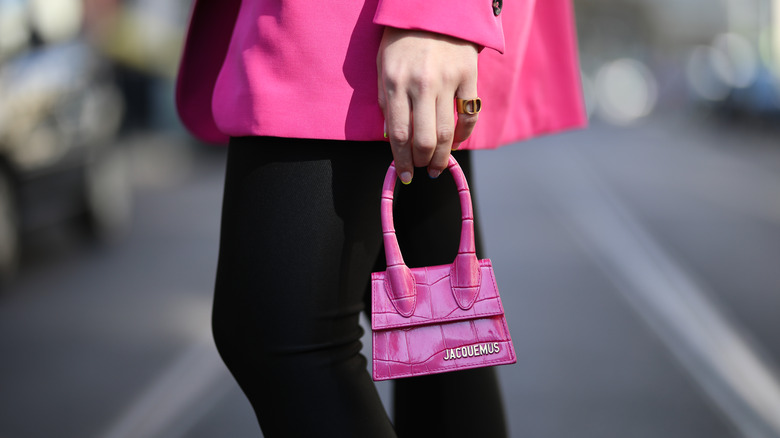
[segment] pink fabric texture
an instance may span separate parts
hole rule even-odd
[[[452,264],[428,267],[409,268],[405,265],[396,236],[393,220],[393,194],[397,179],[395,167],[391,165],[386,175],[381,197],[381,217],[387,267],[386,271],[372,273],[372,363],[374,381],[431,374],[480,367],[516,363],[516,357],[490,260],[478,260],[476,255],[472,200],[465,177],[454,157],[450,156],[448,166],[460,195],[462,230],[458,253]]]
[[[476,130],[462,148],[491,148],[544,133],[582,126],[586,123],[581,96],[571,0],[507,0],[499,17],[493,15],[491,0],[343,0],[328,2],[293,0],[195,0],[177,83],[177,107],[183,123],[194,135],[208,142],[224,143],[229,136],[255,135],[346,140],[383,140],[383,118],[377,103],[376,57],[383,26],[433,31],[468,40],[487,48],[480,53],[478,90],[484,104]]]

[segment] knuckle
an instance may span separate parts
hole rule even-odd
[[[437,133],[437,141],[439,144],[443,144],[451,142],[454,136],[454,132],[451,128],[448,128],[444,129],[439,129]]]
[[[424,94],[433,89],[435,85],[434,79],[425,71],[416,71],[410,78],[410,85],[420,94]]]
[[[395,145],[391,145],[392,153],[396,168],[399,172],[402,170],[409,170],[412,166],[412,157],[409,149],[406,147]]]
[[[478,74],[477,70],[476,65],[474,65],[464,70],[461,74],[464,80],[468,82],[476,83],[477,82]]]
[[[389,78],[385,78],[383,82],[383,85],[386,92],[391,96],[395,95],[396,92],[399,88],[399,83],[393,79]]]
[[[408,158],[405,156],[394,156],[394,160],[396,169],[399,174],[405,171],[413,171],[413,164],[410,158]]]
[[[443,161],[442,163],[442,160],[436,160],[431,162],[429,166],[431,169],[436,170],[441,172],[445,170],[447,168],[448,162],[448,155]]]
[[[470,115],[467,117],[463,117],[458,121],[461,123],[466,127],[471,128],[475,127],[476,124],[478,120],[478,114],[473,114],[475,115]]]
[[[393,143],[400,144],[404,144],[408,143],[409,139],[409,134],[407,130],[403,129],[392,129],[388,134],[389,139]]]
[[[435,143],[427,139],[421,139],[415,141],[414,148],[416,151],[425,155],[430,155],[435,151],[436,147]]]
[[[400,86],[401,82],[400,76],[396,70],[385,70],[382,76],[382,81],[384,85],[387,90],[395,90]]]
[[[476,81],[478,74],[478,63],[463,63],[458,65],[458,76],[463,80],[468,82],[472,81]]]
[[[446,84],[454,84],[458,82],[462,75],[458,72],[450,69],[446,69],[440,73],[439,77],[442,82]]]

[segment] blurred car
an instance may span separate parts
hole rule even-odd
[[[89,44],[79,38],[53,44],[36,44],[0,62],[0,278],[9,278],[17,265],[22,237],[42,227],[75,220],[88,235],[97,238],[108,238],[118,235],[128,222],[131,209],[131,194],[121,149],[115,141],[122,119],[123,101],[113,79],[110,66]]]
[[[757,120],[763,119],[776,123],[780,115],[780,76],[774,65],[775,61],[769,48],[761,49],[760,39],[735,32],[724,32],[715,36],[710,44],[697,46],[691,49],[686,67],[687,82],[694,101],[704,107],[717,110],[717,113],[734,119]]]

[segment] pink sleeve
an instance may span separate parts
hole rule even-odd
[[[428,31],[443,34],[470,41],[481,46],[492,48],[501,53],[504,53],[504,37],[501,18],[502,14],[494,15],[493,0],[379,0],[377,10],[374,17],[374,24],[404,29]],[[511,1],[532,2],[535,0],[508,0]]]
[[[212,92],[227,52],[238,12],[241,4],[240,0],[202,0],[194,2],[176,84],[176,101],[178,114],[186,128],[204,142],[227,144],[228,136],[221,132],[215,123],[212,111]]]

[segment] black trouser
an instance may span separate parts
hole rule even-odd
[[[392,156],[386,143],[246,137],[230,140],[223,206],[219,260],[213,314],[213,332],[219,352],[253,406],[266,437],[290,436],[313,437],[404,437],[420,436],[475,437],[506,436],[505,422],[494,370],[487,368],[399,380],[395,384],[395,429],[387,418],[361,353],[359,312],[370,309],[369,277],[372,271],[385,269],[379,214],[381,185]],[[409,267],[452,263],[460,235],[460,207],[457,192],[449,172],[433,181],[419,168],[411,185],[396,188],[395,223],[402,252]],[[471,158],[467,152],[455,153],[468,178]]]

